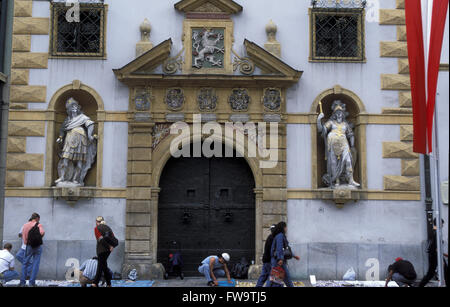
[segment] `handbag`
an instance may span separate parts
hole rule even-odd
[[[284,269],[280,266],[277,266],[272,268],[270,276],[270,281],[277,284],[282,285],[284,284],[285,276],[286,278],[286,273]]]
[[[285,260],[289,260],[293,258],[293,253],[291,247],[288,245],[283,249],[284,253],[284,258]]]

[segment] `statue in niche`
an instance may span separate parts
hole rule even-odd
[[[62,150],[59,155],[60,159],[58,166],[58,178],[55,182],[58,187],[69,187],[84,186],[84,179],[94,163],[97,151],[97,137],[94,133],[94,122],[82,112],[81,107],[75,99],[69,98],[66,103],[66,109],[68,117],[66,118],[61,127],[57,143],[62,145]]]
[[[327,162],[327,172],[323,177],[323,181],[330,189],[343,188],[355,189],[360,187],[359,183],[355,182],[353,175],[356,158],[356,154],[354,134],[350,125],[345,118],[349,115],[346,111],[346,105],[339,100],[335,100],[332,105],[332,109],[333,113],[330,119],[323,125],[322,120],[325,116],[322,109],[322,104],[320,103],[321,114],[318,117],[317,124],[318,132],[321,133],[325,143],[325,158]]]

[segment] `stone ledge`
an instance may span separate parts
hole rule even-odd
[[[389,191],[367,190],[356,190],[351,193],[359,193],[359,200],[370,200],[393,201],[417,201],[421,200],[421,196],[420,192],[402,191],[394,191],[396,192]],[[288,189],[288,199],[293,200],[304,200],[302,199],[311,200],[332,199],[332,191],[328,190],[310,189],[312,190],[304,189]]]
[[[412,114],[412,108],[383,108],[382,110],[382,114]]]

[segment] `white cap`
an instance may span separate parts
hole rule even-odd
[[[228,262],[230,261],[230,255],[227,253],[223,253],[222,256],[225,261]]]

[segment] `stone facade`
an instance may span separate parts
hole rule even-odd
[[[153,1],[135,0],[139,10],[133,18],[120,17],[129,4],[108,0],[107,58],[91,60],[71,58],[49,58],[50,26],[50,4],[44,1],[15,0],[11,68],[11,101],[8,126],[4,240],[16,242],[17,232],[33,211],[39,212],[48,234],[40,278],[64,278],[66,258],[90,258],[94,250],[93,230],[95,217],[102,214],[114,230],[121,243],[112,260],[114,271],[137,269],[142,277],[161,278],[163,270],[157,259],[159,178],[170,155],[170,143],[174,138],[163,131],[174,122],[182,120],[192,127],[195,114],[199,113],[198,98],[201,89],[213,88],[217,98],[217,107],[205,113],[204,118],[214,119],[222,125],[229,121],[279,122],[278,165],[271,169],[260,169],[258,163],[264,159],[246,157],[255,178],[256,249],[254,262],[260,264],[263,244],[271,225],[283,220],[288,222],[290,242],[303,261],[291,264],[293,277],[304,278],[313,273],[319,278],[340,278],[350,266],[354,266],[360,279],[365,279],[371,258],[380,263],[380,278],[384,277],[385,267],[398,256],[410,259],[421,275],[426,264],[423,248],[426,237],[424,205],[421,193],[423,174],[420,157],[412,151],[412,111],[403,1],[385,0],[376,12],[380,20],[366,20],[365,31],[366,63],[313,63],[308,61],[309,1],[284,0],[281,5],[272,1],[250,0],[242,1],[216,0]],[[60,102],[74,93],[86,102],[85,108],[98,124],[96,128],[99,139],[97,161],[88,185],[70,196],[68,191],[54,189],[53,183],[56,161],[54,139],[61,120]],[[325,102],[337,97],[351,102],[358,149],[358,179],[363,188],[341,196],[320,186],[322,150],[315,126],[320,100]],[[222,68],[203,70],[194,67],[192,61],[192,30],[199,27],[220,28],[224,34],[224,58]],[[247,110],[233,110],[229,102],[230,95],[234,89],[245,89],[251,99]],[[282,103],[277,111],[264,108],[264,92],[269,88],[279,89]],[[166,104],[167,90],[181,87],[185,99],[181,107],[172,109]],[[439,101],[448,101],[448,71],[442,70]],[[442,122],[448,121],[448,106],[441,105]],[[442,167],[444,178],[448,177],[448,160]],[[442,139],[443,152],[448,151],[448,140]]]

